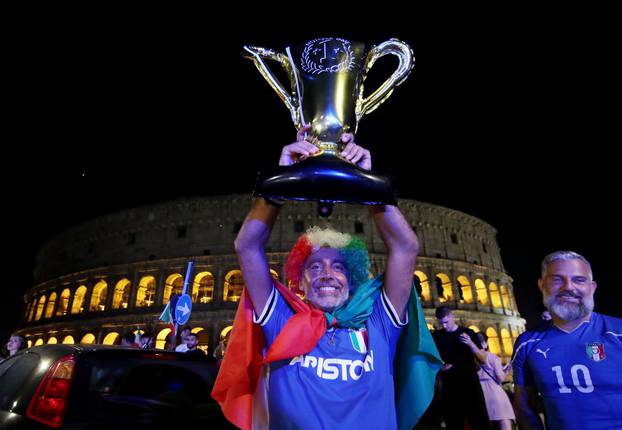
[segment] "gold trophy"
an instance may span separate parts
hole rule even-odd
[[[395,204],[395,193],[388,177],[372,171],[367,171],[339,157],[341,150],[340,138],[344,132],[355,133],[361,118],[375,109],[390,96],[394,88],[406,79],[414,65],[414,58],[411,48],[400,40],[390,39],[376,46],[350,41],[340,38],[329,37],[310,40],[303,44],[286,48],[285,53],[280,53],[268,48],[245,45],[242,55],[253,61],[257,68],[289,109],[294,124],[297,129],[310,122],[311,126],[306,139],[321,149],[313,156],[291,166],[281,166],[268,171],[260,172],[254,194],[269,198],[299,200],[313,200],[329,205],[336,202],[368,204]],[[399,61],[397,68],[385,82],[367,97],[363,97],[364,83],[367,73],[378,59],[388,54],[395,55]],[[286,90],[267,65],[265,60],[277,61],[290,79],[290,91]]]

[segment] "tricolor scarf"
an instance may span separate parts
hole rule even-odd
[[[252,415],[253,395],[259,379],[261,366],[268,363],[310,353],[329,327],[362,328],[373,311],[373,304],[382,289],[384,276],[380,275],[359,286],[350,301],[332,313],[324,312],[304,302],[294,293],[276,281],[275,286],[294,312],[263,357],[262,353],[265,343],[261,327],[253,323],[253,307],[244,290],[236,315],[228,347],[211,394],[220,405],[226,418],[241,429],[248,430],[252,429]],[[408,308],[409,323],[402,331],[398,344],[394,365],[394,375],[398,426],[399,430],[411,430],[428,407],[433,397],[435,376],[442,363],[425,321],[422,309],[416,293],[411,293]]]

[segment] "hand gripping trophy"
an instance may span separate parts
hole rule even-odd
[[[348,132],[355,133],[361,118],[375,109],[390,96],[394,88],[406,79],[415,63],[411,48],[399,40],[391,39],[376,46],[372,46],[339,38],[328,37],[311,40],[301,45],[286,48],[284,55],[266,47],[244,46],[243,55],[253,61],[259,71],[287,106],[297,130],[307,123],[312,124],[306,139],[321,149],[313,156],[291,166],[280,166],[271,170],[260,172],[254,194],[262,197],[297,200],[313,200],[330,206],[337,202],[344,202],[364,204],[395,204],[395,193],[388,177],[371,171],[366,171],[339,157],[341,134]],[[367,97],[363,97],[364,83],[367,74],[377,59],[388,54],[395,55],[400,62],[392,75],[377,89]],[[287,91],[266,64],[265,60],[277,61],[289,76],[291,92]]]

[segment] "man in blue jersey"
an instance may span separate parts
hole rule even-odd
[[[543,424],[537,413],[537,392],[542,396],[546,428],[558,430],[622,429],[622,333],[622,320],[593,312],[595,284],[590,264],[583,256],[571,251],[558,251],[546,256],[542,263],[542,278],[537,282],[543,295],[543,303],[552,315],[552,324],[522,333],[516,341],[513,363],[515,388],[514,406],[521,429],[544,429]]]
[[[327,321],[313,348],[306,353],[270,362],[265,389],[267,412],[259,423],[257,409],[253,414],[253,427],[276,429],[397,429],[393,376],[393,361],[400,332],[407,321],[407,309],[419,245],[416,235],[397,207],[380,205],[368,207],[388,252],[385,278],[369,279],[369,257],[362,240],[351,235],[330,229],[312,228],[297,241],[288,258],[285,271],[290,284],[298,288],[311,308]],[[255,313],[255,323],[261,327],[269,353],[278,341],[289,336],[301,337],[308,333],[300,327],[293,328],[297,316],[281,287],[276,288],[264,250],[282,203],[262,198],[255,200],[235,242],[238,258]],[[300,130],[297,141],[283,148],[279,165],[289,165],[318,152],[317,147],[303,139],[307,127]],[[366,170],[372,169],[370,152],[355,144],[351,133],[343,136],[344,148],[340,156]]]

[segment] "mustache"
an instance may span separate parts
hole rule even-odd
[[[567,297],[581,299],[583,298],[583,295],[581,294],[568,291],[566,291],[556,294],[556,297]]]
[[[312,284],[313,288],[331,287],[336,288],[338,289],[344,287],[336,281],[317,281]]]
[[[327,287],[342,288],[343,286],[338,281],[338,280],[332,277],[328,276],[322,276],[313,281],[312,283],[312,287],[315,288]]]

